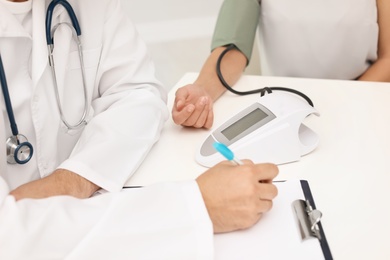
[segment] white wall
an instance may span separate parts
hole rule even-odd
[[[131,20],[135,23],[140,34],[147,44],[156,66],[156,73],[158,78],[170,89],[181,77],[185,72],[198,72],[209,54],[211,39],[220,6],[224,0],[122,0],[123,5]],[[259,69],[255,58],[250,66],[246,71],[247,74],[258,73]]]

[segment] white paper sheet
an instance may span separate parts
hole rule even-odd
[[[310,260],[325,259],[318,239],[314,238],[310,238],[302,241],[299,231],[296,218],[293,212],[292,202],[298,199],[305,199],[303,191],[299,180],[290,180],[285,182],[277,182],[278,194],[274,201],[273,208],[267,213],[263,217],[256,225],[249,229],[240,231],[222,234],[218,234],[214,236],[215,259],[226,260],[251,260],[257,259],[276,260],[289,259]]]

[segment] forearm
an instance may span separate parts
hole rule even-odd
[[[24,198],[36,198],[34,199],[44,198],[61,195],[69,195],[78,198],[86,198],[90,197],[93,193],[99,189],[99,187],[93,183],[77,174],[63,169],[58,169],[48,176],[44,178],[34,181],[25,184],[20,186],[14,190],[9,193],[14,196],[17,201]]]
[[[359,77],[359,80],[368,81],[369,81],[390,82],[390,57],[388,58],[383,58],[379,59],[364,73]]]
[[[222,95],[226,89],[220,81],[216,72],[216,66],[218,58],[225,48],[226,47],[219,47],[214,49],[206,61],[197,79],[194,84],[204,88],[209,94],[214,101]],[[224,78],[227,83],[232,86],[236,83],[242,74],[247,64],[247,60],[245,56],[237,49],[233,49],[225,54],[222,60],[221,65],[221,71]]]

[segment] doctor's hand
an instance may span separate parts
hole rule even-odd
[[[220,233],[249,228],[259,221],[263,214],[271,209],[272,205],[272,200],[277,196],[277,187],[271,183],[273,179],[278,173],[278,168],[273,164],[254,164],[248,160],[244,160],[244,165],[237,166],[228,161],[221,162],[204,173],[196,179],[204,200],[208,212],[213,224],[214,233]]]
[[[176,95],[174,103],[172,110],[172,117],[174,122],[179,125],[185,126],[189,126],[197,128],[204,128],[208,129],[212,126],[214,117],[213,108],[213,100],[204,88],[199,85],[195,84],[190,84],[180,88],[176,91]]]

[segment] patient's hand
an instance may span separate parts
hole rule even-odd
[[[194,84],[190,84],[180,88],[176,91],[176,95],[174,103],[172,110],[172,117],[174,122],[179,125],[185,126],[189,126],[197,128],[204,128],[208,129],[212,126],[214,117],[213,110],[213,101],[207,92],[201,86]]]

